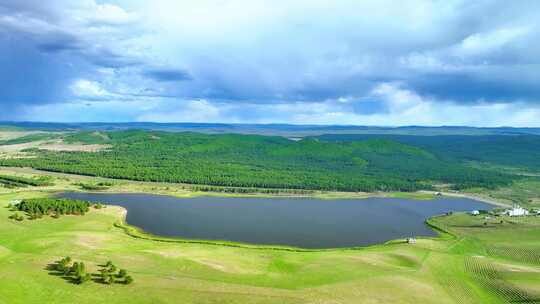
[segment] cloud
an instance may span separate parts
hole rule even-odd
[[[483,33],[476,33],[469,36],[462,40],[460,44],[455,47],[455,56],[466,58],[472,56],[480,56],[489,54],[497,51],[501,48],[507,46],[521,37],[526,37],[529,32],[527,28],[520,27],[516,28],[503,28]]]
[[[95,4],[95,10],[93,10],[93,15],[89,19],[91,23],[105,25],[110,25],[129,24],[135,22],[138,18],[137,14],[128,12],[122,8],[118,6],[110,4],[104,3],[106,4]]]
[[[102,67],[110,67],[119,68],[136,65],[142,62],[140,56],[124,50],[126,42],[140,33],[131,33],[125,23],[134,19],[133,15],[111,5],[101,5],[91,1],[74,2],[61,0],[52,2],[31,1],[4,1],[0,6],[0,81],[8,87],[0,92],[0,104],[9,104],[14,108],[28,105],[69,102],[74,98],[80,98],[70,88],[74,81],[94,75],[96,70]]]
[[[70,35],[63,33],[59,33],[51,35],[45,36],[38,40],[36,44],[37,48],[41,51],[47,53],[54,53],[64,51],[74,51],[79,50],[83,48],[80,42],[74,37]]]
[[[367,112],[355,111],[356,106],[367,101],[352,97],[317,102],[261,103],[238,102],[236,103],[213,101],[202,99],[146,99],[114,101],[104,102],[100,100],[62,104],[58,103],[31,107],[21,117],[24,121],[39,114],[48,121],[114,121],[192,122],[255,123],[333,124],[364,125],[392,126],[409,125],[430,125],[435,126],[446,125],[493,126],[540,127],[540,106],[526,106],[522,103],[487,103],[472,105],[458,104],[424,97],[395,83],[385,83],[372,90],[370,98],[378,98],[377,106],[383,104],[388,110]],[[407,99],[413,99],[412,103]]]
[[[164,68],[152,68],[144,71],[144,76],[148,77],[157,81],[167,82],[174,81],[181,81],[192,80],[191,75],[186,71],[180,69]]]
[[[83,79],[79,79],[74,82],[70,87],[71,90],[74,96],[81,97],[89,99],[95,98],[99,98],[101,99],[112,94],[101,88],[100,84],[96,82]]]
[[[514,114],[513,123],[530,122],[530,113],[536,113],[540,98],[539,56],[540,48],[540,3],[536,1],[445,1],[411,0],[401,1],[303,0],[293,1],[237,0],[225,1],[203,0],[195,2],[166,0],[146,1],[68,1],[7,0],[0,3],[0,82],[7,85],[0,92],[0,104],[19,108],[13,118],[30,117],[22,112],[33,113],[32,107],[62,107],[95,113],[102,111],[108,103],[122,119],[201,119],[246,122],[318,122],[363,124],[426,123],[437,123],[436,118],[449,122],[481,124],[479,111],[486,111],[485,124],[508,123],[499,113],[501,108]],[[450,113],[459,109],[467,112],[459,119],[443,114],[438,107]],[[144,109],[127,109],[121,104],[146,105]]]
[[[206,100],[186,100],[182,102],[170,103],[161,103],[158,107],[154,107],[152,110],[137,116],[136,121],[169,122],[183,121],[196,122],[201,122],[218,121],[224,119],[220,112],[222,111],[220,106],[209,102]]]

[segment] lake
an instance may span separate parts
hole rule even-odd
[[[131,225],[139,227],[154,235],[192,239],[221,240],[258,244],[285,245],[306,248],[333,248],[371,245],[394,239],[416,236],[434,236],[437,234],[424,222],[429,217],[451,211],[468,211],[476,209],[492,209],[491,205],[477,201],[461,198],[439,198],[431,200],[418,200],[391,198],[341,199],[324,200],[309,198],[237,198],[215,197],[180,198],[170,196],[138,194],[62,193],[62,197],[122,206],[128,210],[126,221]]]

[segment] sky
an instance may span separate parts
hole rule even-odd
[[[373,1],[349,0],[108,0],[0,0],[0,120],[18,121],[95,122],[124,122],[128,121],[325,124],[395,126],[402,125],[450,125],[540,127],[540,1],[433,0]]]

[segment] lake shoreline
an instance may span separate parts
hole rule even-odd
[[[512,205],[508,203],[501,202],[494,199],[469,193],[459,193],[447,192],[427,191],[420,191],[418,192],[425,193],[434,194],[441,193],[442,197],[446,197],[465,198],[482,202],[495,206],[499,207],[508,208],[512,207]]]
[[[215,197],[263,198],[303,198],[326,199],[358,199],[381,198],[398,198],[422,200],[429,200],[438,197],[439,192],[443,197],[466,198],[486,203],[494,206],[506,208],[511,207],[512,204],[473,193],[460,192],[434,191],[422,190],[414,192],[344,192],[338,191],[304,190],[310,193],[262,193],[258,192],[246,193],[234,193],[211,191],[195,191],[183,187],[203,187],[208,185],[173,183],[151,182],[144,182],[131,180],[103,178],[99,177],[49,171],[30,168],[10,167],[0,167],[0,172],[21,174],[46,175],[52,176],[61,179],[66,179],[67,183],[56,187],[35,187],[32,189],[21,189],[21,191],[49,191],[60,192],[67,191],[74,192],[122,194],[134,194],[138,193],[173,196],[180,198],[191,198],[204,196]],[[109,181],[117,184],[105,190],[96,191],[86,190],[74,185],[74,183],[97,180],[102,181]],[[296,191],[295,189],[273,189],[279,191]],[[302,189],[298,189],[297,191],[303,191]]]
[[[165,242],[195,243],[202,244],[210,243],[223,246],[277,248],[296,251],[361,248],[388,243],[403,242],[410,237],[433,238],[439,234],[425,223],[430,217],[451,212],[461,212],[476,209],[492,209],[486,203],[462,198],[436,197],[430,201],[396,198],[387,201],[382,197],[355,200],[345,199],[323,200],[315,198],[298,197],[290,198],[257,198],[217,197],[208,196],[191,198],[139,193],[64,192],[56,193],[58,197],[76,199],[122,207],[127,212],[115,226],[123,229],[128,235]],[[331,223],[341,223],[338,227]],[[255,231],[248,227],[258,227]]]
[[[278,194],[256,193],[234,193],[194,191],[186,193],[168,192],[162,192],[144,191],[144,189],[139,189],[142,191],[127,189],[112,189],[108,190],[94,191],[79,189],[70,189],[64,191],[83,193],[106,194],[146,194],[168,196],[173,196],[179,198],[214,197],[233,198],[299,198],[327,200],[334,199],[353,199],[388,198],[397,198],[417,200],[429,200],[437,198],[463,198],[482,202],[496,207],[509,208],[513,205],[470,193],[460,193],[431,191],[423,190],[415,192],[325,192],[309,194]],[[57,192],[62,192],[62,189]]]

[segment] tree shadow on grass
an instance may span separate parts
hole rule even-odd
[[[93,282],[105,285],[109,285],[103,279],[101,274],[97,273],[92,273],[91,275],[91,279]]]
[[[58,263],[56,262],[54,263],[50,263],[46,265],[45,270],[47,270],[49,275],[56,276],[61,278],[69,283],[77,285],[76,279],[63,271],[58,270]]]

